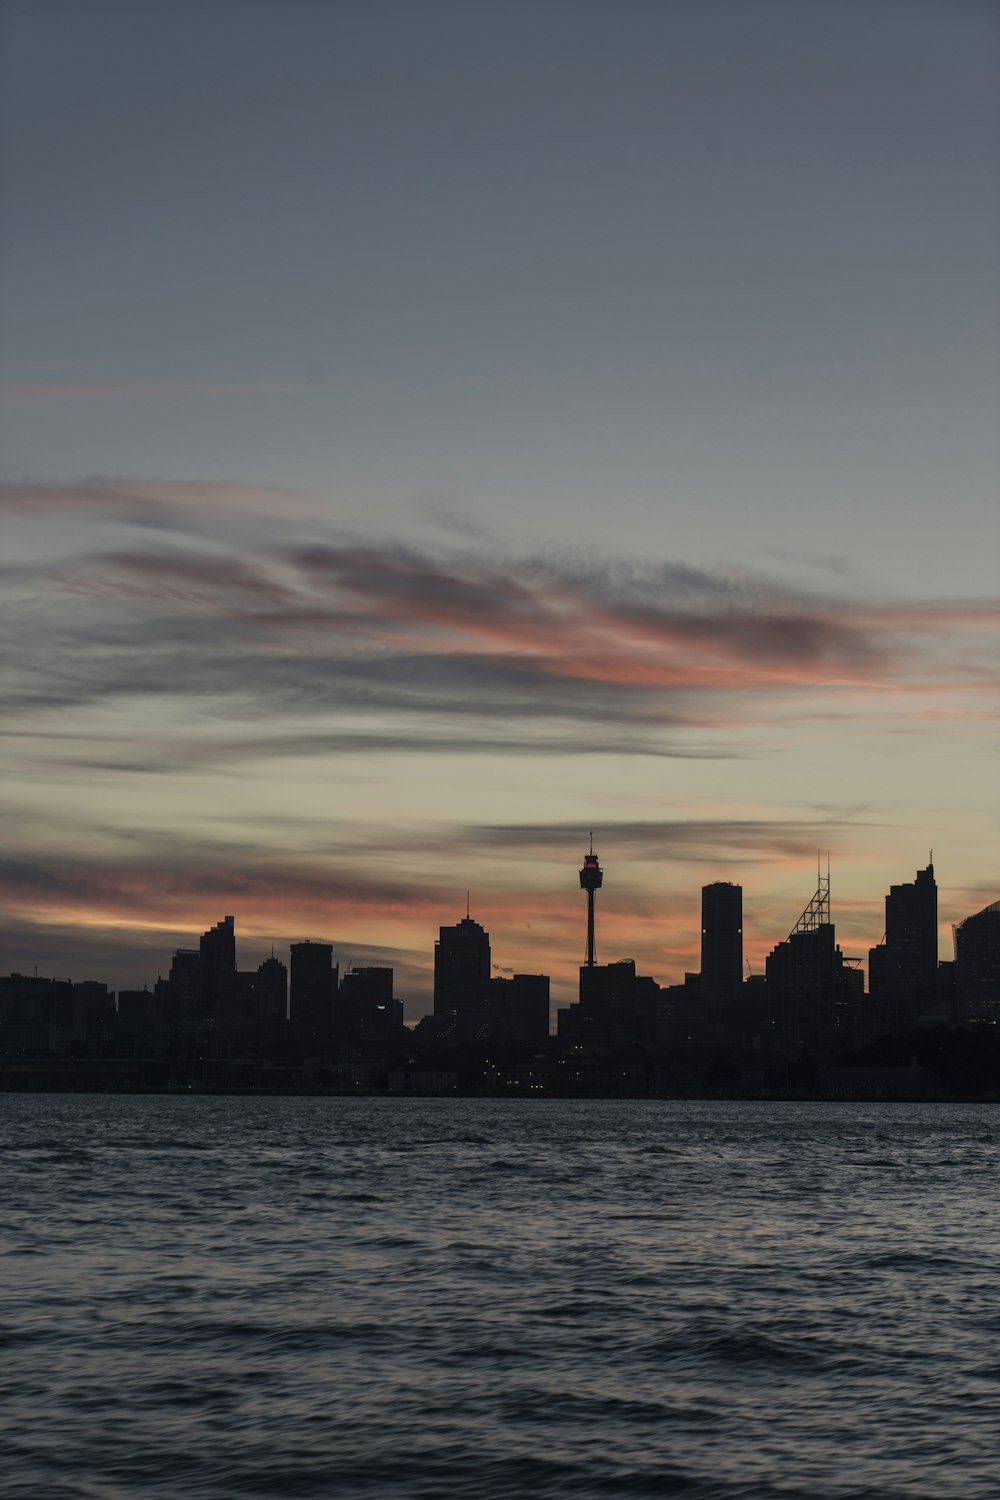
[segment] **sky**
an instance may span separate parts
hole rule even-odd
[[[140,985],[167,971],[172,950],[233,912],[242,968],[304,936],[332,941],[339,964],[393,963],[410,1020],[429,1009],[434,937],[469,909],[491,933],[496,972],[550,972],[557,1004],[572,1001],[585,942],[585,900],[576,876],[591,834],[606,874],[598,902],[598,961],[630,957],[664,984],[698,969],[700,886],[716,879],[743,884],[746,960],[755,973],[807,904],[828,856],[838,941],[860,957],[883,935],[885,892],[933,859],[940,889],[941,957],[951,957],[950,925],[999,897],[997,729],[1000,676],[1000,10],[971,0],[450,3],[6,0],[0,27],[0,969]]]

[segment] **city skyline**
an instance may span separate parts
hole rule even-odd
[[[809,898],[817,849],[831,856],[837,933],[845,952],[864,956],[883,934],[885,890],[935,857],[943,953],[953,923],[995,901],[1000,597],[1000,295],[998,13],[977,4],[836,5],[451,5],[32,5],[12,0],[0,25],[5,251],[0,283],[0,760],[0,972],[119,954],[122,985],[154,979],[159,958],[220,913],[238,911],[245,950],[265,956],[274,937],[325,937],[354,962],[394,966],[403,994],[431,996],[429,936],[473,904],[510,969],[551,972],[555,1003],[571,999],[581,958],[576,870],[590,827],[609,875],[599,897],[599,954],[667,980],[699,967],[699,888],[716,880],[744,886],[745,953],[756,971]]]
[[[522,976],[530,967],[506,954],[498,960],[487,909],[472,915],[471,893],[466,892],[465,913],[453,924],[440,924],[438,940],[428,938],[422,965],[388,963],[394,950],[384,945],[369,946],[316,933],[273,936],[263,949],[240,933],[241,968],[249,970],[273,962],[278,954],[294,967],[295,951],[322,953],[336,977],[382,964],[403,978],[393,986],[407,1023],[452,1011],[456,994],[474,996],[485,981]],[[996,907],[997,903],[953,917],[939,917],[934,865],[930,860],[926,869],[916,871],[915,882],[894,882],[885,894],[882,933],[861,953],[840,935],[838,949],[863,980],[865,993],[894,986],[903,1008],[934,1010],[938,986],[938,960],[949,965],[955,956],[957,930],[966,921]],[[702,919],[687,945],[700,961],[681,972],[651,974],[659,987],[682,987],[696,980],[695,1010],[708,1018],[718,1006],[737,1004],[744,979],[762,979],[777,951],[787,946],[785,932],[754,933],[745,926],[743,885],[719,880],[702,887],[697,894]],[[107,983],[111,990],[151,990],[170,973],[171,959],[191,954],[197,923],[171,950],[160,949],[154,974],[121,979],[121,960],[111,953],[86,961],[87,945],[77,933],[77,958],[72,972],[41,974],[36,961],[11,964],[11,972],[64,981]],[[549,1014],[553,1023],[560,1008],[577,1002],[585,971],[596,962],[599,968],[635,962],[635,954],[614,951],[614,956],[596,957],[593,904],[589,902],[578,915],[576,937],[584,944],[570,983],[561,976],[552,986]],[[816,892],[789,926],[787,937],[820,924],[838,925],[830,878],[817,855]],[[219,919],[200,939],[213,952],[221,939],[230,967],[236,969],[235,914]],[[873,973],[872,963],[887,950],[904,949],[903,970]],[[591,836],[580,877],[597,868],[602,886],[604,872]],[[535,948],[532,974],[544,966],[546,982],[560,967]],[[921,894],[926,884],[933,893],[930,907]],[[632,933],[642,930],[633,913]],[[206,996],[212,1011],[211,978]],[[69,934],[67,951],[72,953],[73,935]],[[579,879],[585,892],[591,882]],[[649,951],[641,942],[635,951]]]

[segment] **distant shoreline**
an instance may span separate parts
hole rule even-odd
[[[250,1098],[295,1099],[304,1098],[336,1100],[357,1099],[378,1099],[396,1102],[410,1100],[455,1100],[544,1104],[556,1104],[579,1101],[674,1103],[742,1103],[766,1105],[775,1103],[848,1105],[865,1104],[976,1104],[1000,1104],[998,1093],[963,1094],[833,1097],[818,1093],[784,1094],[699,1093],[669,1094],[635,1092],[517,1093],[489,1093],[457,1090],[452,1092],[365,1090],[345,1091],[301,1088],[297,1089],[128,1088],[112,1089],[74,1088],[34,1084],[10,1087],[0,1084],[0,1098],[20,1095],[83,1096],[106,1098],[141,1097],[181,1098]]]

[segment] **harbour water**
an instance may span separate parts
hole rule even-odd
[[[693,1500],[994,1500],[1000,1490],[1000,1112],[992,1105],[230,1098],[0,1095],[0,1226],[3,1256],[0,1381],[0,1487],[8,1500],[227,1500],[231,1497],[683,1497]]]

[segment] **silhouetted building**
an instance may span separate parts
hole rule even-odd
[[[583,965],[580,970],[579,1004],[557,1011],[558,1036],[576,1043],[607,1047],[654,1044],[657,1040],[660,988],[653,978],[636,975],[634,960],[624,960],[608,965]]]
[[[794,931],[768,955],[765,966],[769,1023],[776,1039],[782,1044],[802,1043],[815,1045],[832,1037],[835,1029],[835,987],[839,956],[833,924],[825,924],[810,930]]]
[[[938,1008],[941,1015],[948,1017],[950,1022],[956,1017],[957,1009],[956,965],[953,960],[939,960],[937,979]]]
[[[956,994],[959,1018],[966,1023],[1000,1023],[1000,900],[964,920],[954,928]]]
[[[767,957],[765,969],[769,1040],[780,1049],[795,1050],[802,1046],[821,1049],[832,1047],[846,1030],[853,1035],[856,1028],[855,1017],[864,995],[863,975],[845,959],[836,941],[830,910],[830,877],[819,875],[817,891],[787,939],[777,945]]]
[[[9,1053],[61,1054],[68,1052],[83,1035],[83,1029],[75,1024],[74,990],[71,981],[14,974],[0,980],[0,1052]]]
[[[740,1001],[737,1026],[737,1041],[743,1045],[751,1045],[759,1041],[765,1034],[767,1027],[767,991],[766,976],[762,974],[748,974],[743,984]]]
[[[434,956],[434,1016],[478,1010],[482,1004],[482,989],[491,972],[491,955],[489,934],[468,915],[452,927],[442,925]]]
[[[338,1037],[345,1041],[354,1043],[387,1042],[400,1038],[404,1032],[403,1001],[393,996],[394,975],[391,967],[362,966],[353,968],[344,975],[340,985],[336,1009],[336,1026]]]
[[[257,971],[257,987],[260,1000],[260,1015],[264,1023],[286,1023],[288,1015],[288,972],[285,965],[276,958],[272,951],[271,955],[260,964]]]
[[[550,979],[545,975],[516,974],[511,977],[493,977],[484,985],[484,1005],[492,1036],[499,1040],[514,1042],[541,1043],[549,1038]]]
[[[236,971],[235,921],[233,916],[227,916],[202,935],[199,945],[200,965],[200,1001],[203,1018],[217,1017],[221,1005],[224,1009],[234,983]]]
[[[115,1029],[116,1019],[116,1008],[114,996],[110,993],[106,984],[95,981],[83,981],[73,983],[74,1027],[82,1031],[89,1049],[97,1053],[108,1045]]]
[[[190,1033],[202,1023],[203,1018],[200,1000],[201,984],[201,956],[199,950],[179,949],[173,954],[168,980],[157,980],[156,991],[162,1023],[169,1032]]]
[[[702,888],[701,956],[701,991],[703,1002],[711,1022],[727,1024],[731,1020],[740,996],[743,977],[742,887],[728,882],[716,882]]]
[[[682,983],[662,987],[659,1009],[658,1041],[684,1045],[718,1040],[718,1025],[710,1016],[704,1001],[700,973],[686,972]]]
[[[295,1044],[307,1056],[327,1056],[333,1044],[334,998],[337,986],[338,968],[332,964],[332,945],[320,942],[305,941],[291,945],[290,1025]]]
[[[914,882],[892,886],[885,900],[885,942],[869,952],[869,993],[878,1027],[887,1034],[899,1034],[922,1022],[933,1024],[941,1020],[938,985],[938,900],[933,865],[917,872]]]
[[[141,989],[120,989],[117,995],[117,1034],[119,1042],[126,1044],[133,1054],[140,1054],[150,1051],[154,1044],[153,1039],[156,1028],[156,994],[147,988]]]

